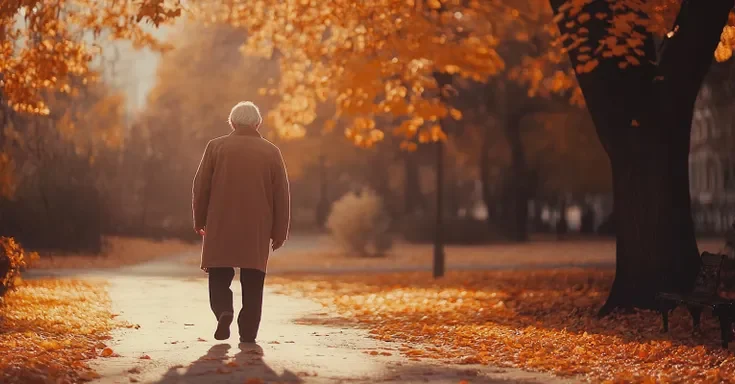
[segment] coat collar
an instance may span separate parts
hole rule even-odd
[[[255,137],[262,138],[262,136],[257,130],[251,129],[246,129],[240,128],[232,131],[229,135],[232,136],[240,136]]]

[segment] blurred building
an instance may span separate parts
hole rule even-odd
[[[690,179],[690,186],[695,224],[700,232],[724,233],[735,218],[735,102],[731,98],[723,99],[715,96],[711,85],[704,84],[696,103],[692,125],[689,165]]]

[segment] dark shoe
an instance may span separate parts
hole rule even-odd
[[[227,340],[230,336],[230,326],[233,320],[233,313],[225,312],[220,315],[218,322],[217,328],[214,334],[214,338],[217,340]]]
[[[248,338],[240,337],[240,343],[255,343],[255,339],[253,338]]]

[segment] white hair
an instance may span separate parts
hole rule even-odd
[[[258,107],[253,103],[249,101],[240,102],[232,108],[228,120],[233,129],[242,128],[247,128],[256,129],[262,122],[262,118]]]

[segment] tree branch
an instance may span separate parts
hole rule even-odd
[[[713,54],[719,42],[723,28],[726,24],[729,12],[735,4],[734,0],[684,0],[672,31],[664,40],[661,48],[657,79],[664,80],[657,82],[661,88],[661,95],[673,106],[689,106],[694,103],[703,81],[713,61]]]

